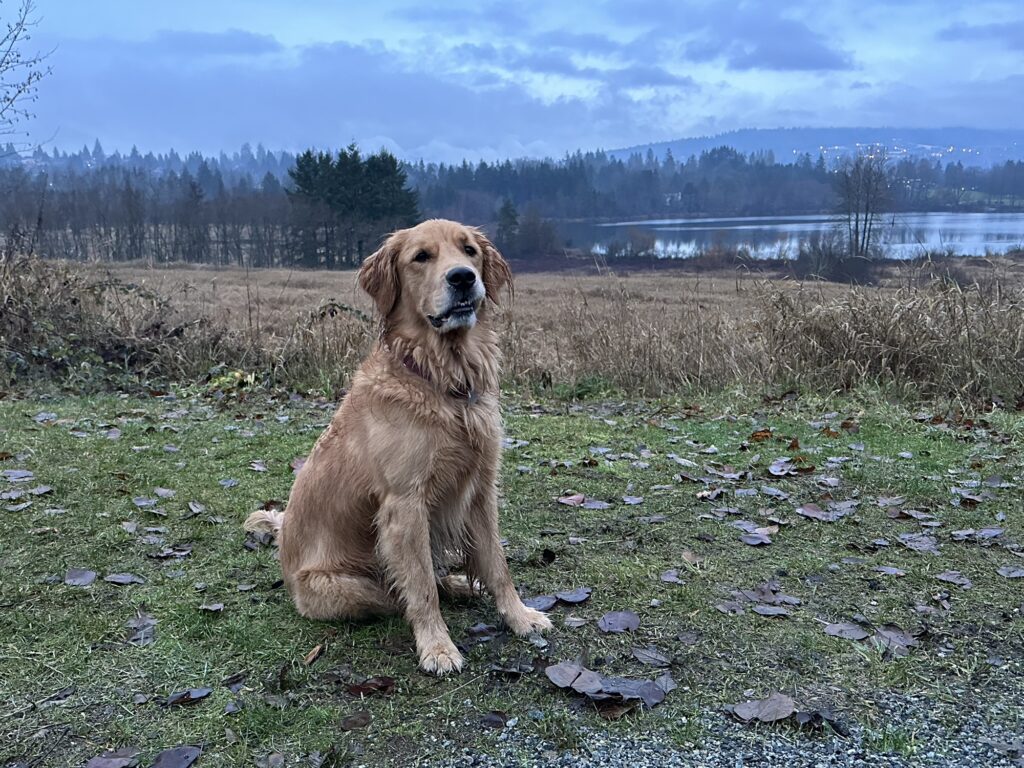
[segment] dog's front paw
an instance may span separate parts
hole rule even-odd
[[[522,636],[544,631],[551,630],[553,626],[547,615],[535,609],[520,604],[516,609],[507,613],[504,617],[506,622],[515,634]]]
[[[462,655],[448,638],[443,641],[436,642],[426,647],[420,654],[419,665],[425,672],[441,676],[461,671],[464,661]]]

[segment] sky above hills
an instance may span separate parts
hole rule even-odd
[[[354,140],[370,151],[383,146],[408,159],[448,160],[561,154],[575,148],[619,147],[748,127],[871,126],[1024,128],[1024,3],[1014,0],[880,2],[876,0],[770,0],[725,3],[663,0],[534,2],[332,2],[328,0],[178,0],[172,3],[131,0],[36,0],[39,23],[30,45],[51,53],[52,75],[41,84],[30,138],[46,146],[76,149],[99,138],[107,149],[218,151],[260,141],[269,148],[339,147]]]

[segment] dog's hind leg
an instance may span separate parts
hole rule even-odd
[[[293,581],[291,591],[298,612],[307,618],[327,620],[332,619],[356,619],[374,615],[385,615],[397,612],[399,608],[382,585],[370,578],[329,570],[306,569],[298,572]]]
[[[471,581],[465,574],[449,574],[439,579],[439,588],[445,597],[456,599],[469,599],[477,597],[483,593],[484,587],[480,582],[475,580]]]

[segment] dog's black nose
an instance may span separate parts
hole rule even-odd
[[[455,267],[448,271],[446,275],[447,282],[454,288],[467,288],[473,285],[476,279],[476,275],[474,271],[467,267]]]

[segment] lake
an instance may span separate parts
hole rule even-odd
[[[658,256],[684,258],[714,246],[730,248],[745,247],[760,258],[795,256],[800,242],[832,231],[836,226],[836,217],[824,215],[800,216],[643,220],[608,223],[562,223],[558,229],[576,247],[600,253],[634,242],[651,244]],[[929,251],[944,251],[948,248],[961,255],[979,255],[1003,253],[1011,249],[1024,247],[1024,213],[900,213],[881,216],[877,240],[891,258],[911,258]]]

